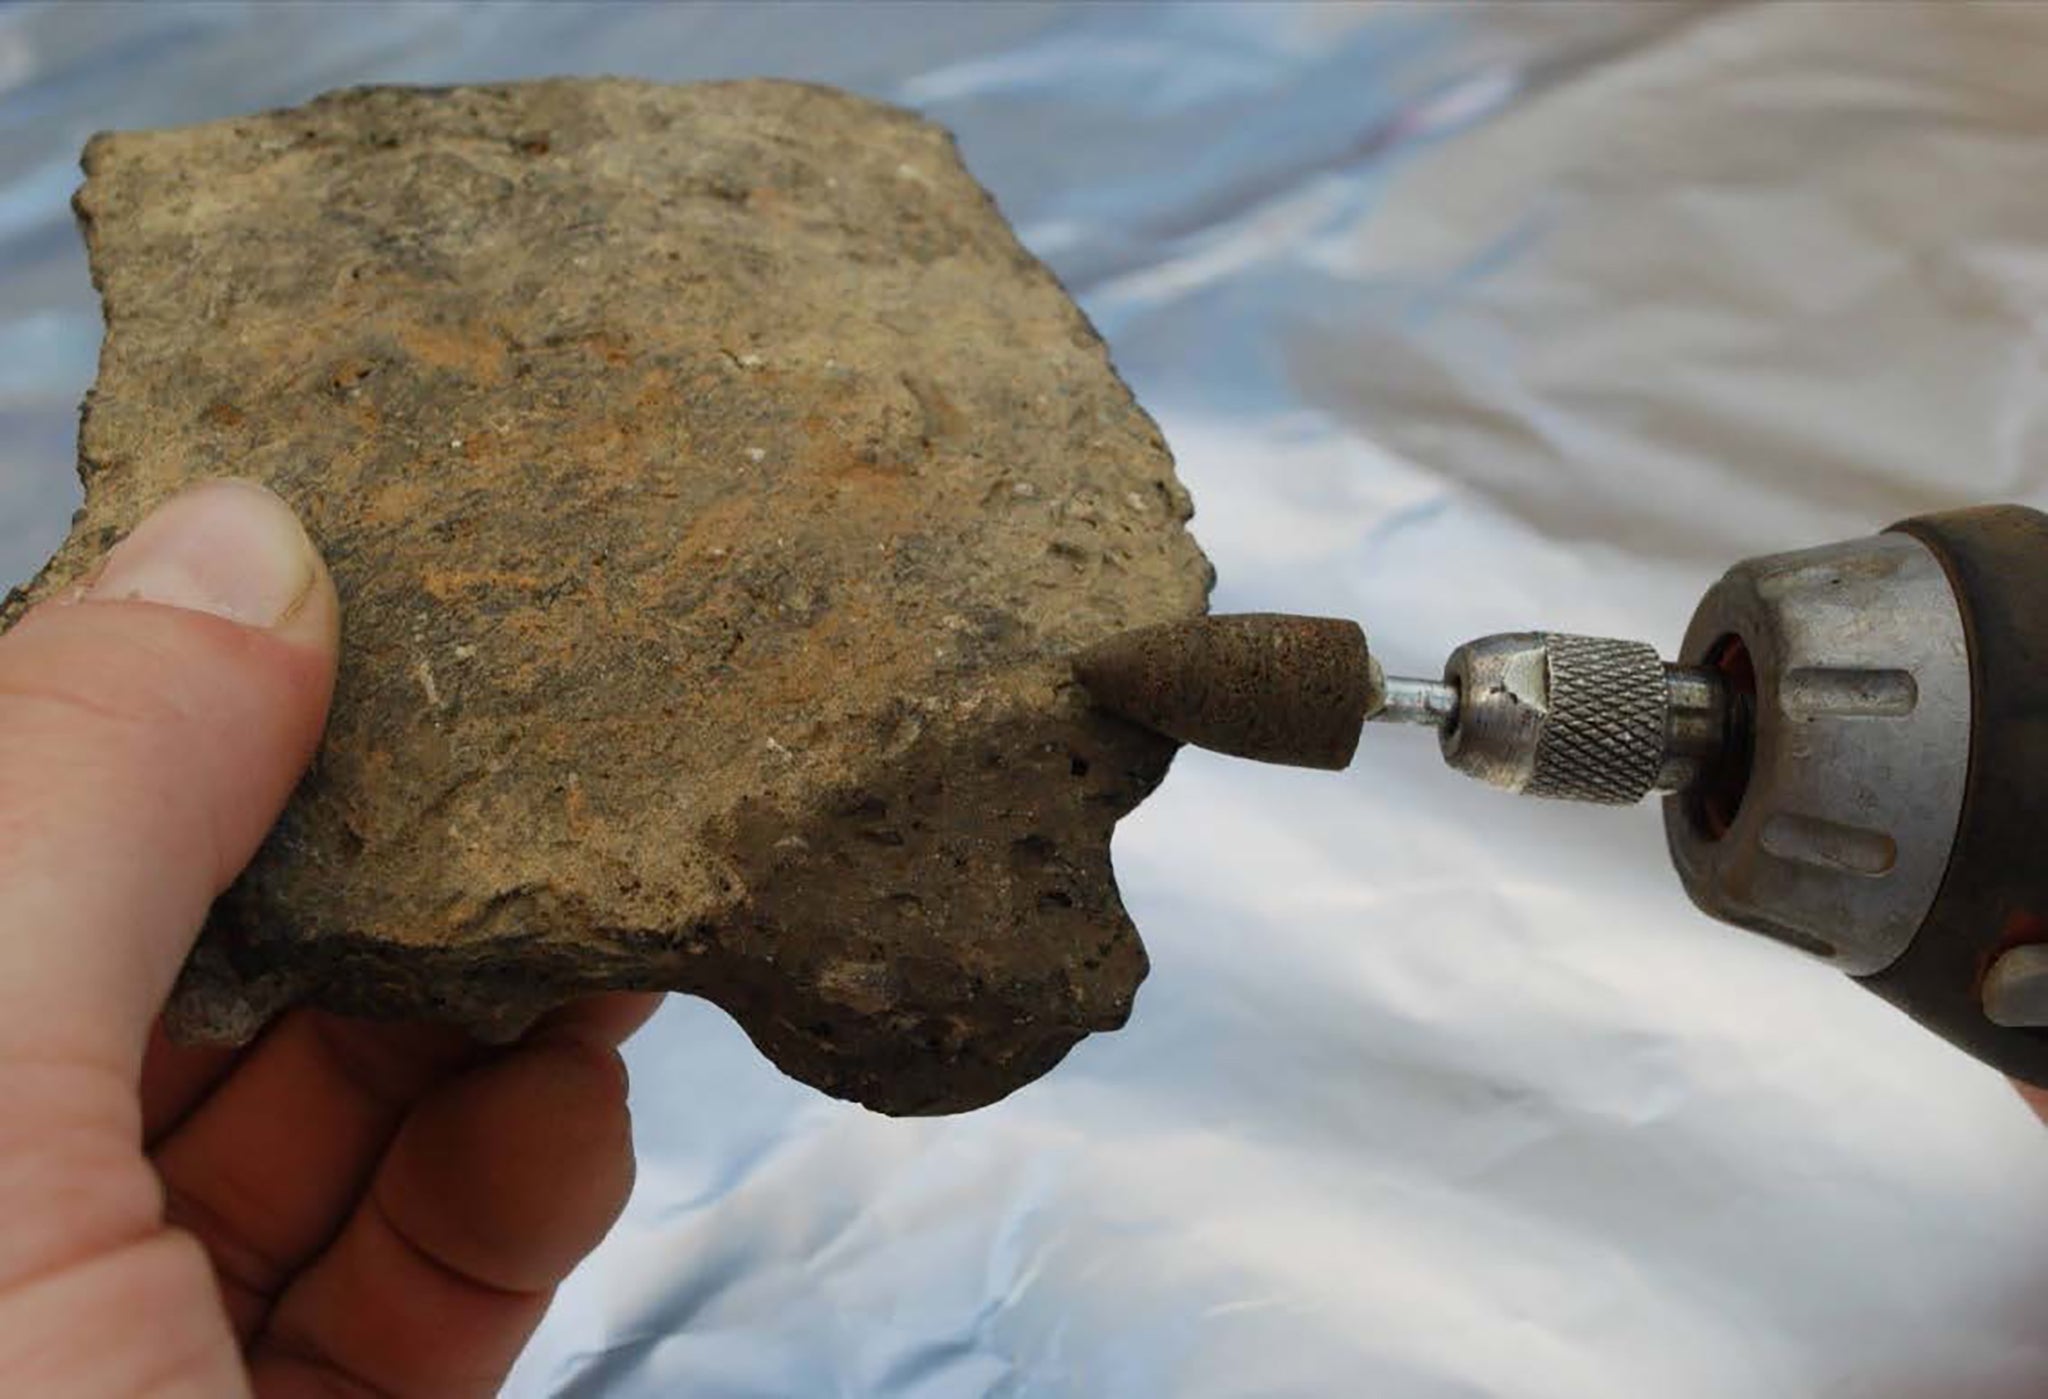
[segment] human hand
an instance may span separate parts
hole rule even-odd
[[[2048,1124],[2048,1091],[2019,1081],[2014,1079],[2014,1086],[2027,1104],[2044,1122]]]
[[[481,1395],[494,1393],[563,1276],[609,1229],[631,1185],[632,1161],[619,1044],[652,1008],[648,997],[604,997],[559,1012],[512,1049],[487,1052],[442,1028],[370,1025],[294,1011],[242,1052],[172,1047],[152,1027],[210,903],[252,856],[315,749],[333,684],[339,608],[324,566],[281,500],[248,484],[209,483],[172,500],[117,547],[82,595],[45,602],[0,641],[0,1393],[51,1399],[91,1395]]]

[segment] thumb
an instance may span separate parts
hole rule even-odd
[[[0,642],[0,1077],[11,1060],[138,1073],[147,1035],[211,903],[252,856],[314,752],[333,686],[339,609],[326,568],[287,505],[266,489],[242,481],[214,481],[192,488],[157,509],[114,549],[82,589],[34,608]]]

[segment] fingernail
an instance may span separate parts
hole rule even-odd
[[[308,596],[319,573],[316,552],[289,506],[268,489],[247,481],[223,479],[198,484],[161,505],[117,545],[84,595],[88,600],[136,600],[211,614],[253,627],[274,628],[291,617]]]

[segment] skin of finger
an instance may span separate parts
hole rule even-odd
[[[303,621],[315,639],[255,630],[207,615],[139,602],[45,603],[0,640],[0,1055],[93,1057],[136,1074],[155,1017],[213,899],[251,857],[315,750],[332,690],[338,607],[323,571]]]
[[[403,1234],[452,1269],[504,1291],[538,1291],[556,1284],[610,1228],[630,1191],[634,1173],[625,1067],[615,1049],[581,1039],[548,1037],[460,1078],[420,1105],[397,1139],[375,1185],[379,1204]]]
[[[161,1144],[153,1157],[166,1194],[166,1219],[191,1231],[205,1245],[221,1278],[223,1299],[239,1337],[252,1335],[285,1283],[328,1245],[349,1216],[400,1125],[416,1103],[481,1053],[469,1038],[451,1027],[414,1024],[377,1024],[303,1009],[287,1016],[248,1052],[230,1077]]]
[[[367,1198],[331,1248],[288,1289],[250,1355],[261,1393],[326,1369],[395,1395],[491,1394],[542,1316],[553,1289],[610,1228],[630,1193],[633,1171],[624,1069],[616,1051],[578,1037],[544,1037],[454,1079],[418,1106],[393,1143]]]
[[[153,1030],[143,1059],[139,1087],[145,1145],[153,1147],[180,1124],[232,1070],[244,1051],[240,1048],[185,1045],[171,1040],[160,1024]]]
[[[665,999],[661,993],[614,992],[587,996],[550,1012],[538,1022],[528,1038],[564,1033],[580,1036],[611,1047],[619,1047],[655,1014]]]
[[[497,1293],[446,1271],[420,1255],[378,1216],[355,1222],[319,1271],[294,1290],[293,1308],[307,1311],[311,1329],[275,1321],[248,1352],[251,1388],[263,1399],[334,1399],[338,1396],[375,1395],[383,1399],[489,1399],[497,1394],[524,1345],[545,1315],[553,1293]]]
[[[181,1045],[170,1040],[159,1026],[152,1034],[142,1067],[141,1092],[146,1143],[154,1148],[222,1082],[248,1050]],[[588,996],[549,1013],[535,1026],[538,1033],[565,1026],[613,1047],[622,1044],[656,1012],[666,997],[660,993],[618,992]]]
[[[167,1218],[198,1236],[216,1263],[224,1304],[238,1336],[247,1339],[261,1325],[278,1290],[329,1242],[350,1211],[405,1114],[419,1098],[481,1053],[452,1028],[378,1024],[302,1010],[289,1014],[241,1057],[231,1074],[159,1145],[154,1156],[167,1196]],[[651,1015],[661,998],[635,992],[591,996],[551,1011],[534,1031],[536,1037],[571,1036],[615,1047]],[[204,1057],[190,1066],[195,1078],[214,1064]],[[149,1063],[146,1059],[144,1105],[150,1112]]]
[[[47,1399],[98,1399],[102,1396],[150,1395],[153,1399],[231,1399],[249,1392],[242,1356],[217,1306],[206,1256],[194,1240],[175,1231],[163,1230],[87,1262],[0,1294],[0,1378],[7,1394]]]
[[[2014,1080],[2014,1086],[2018,1093],[2029,1106],[2044,1122],[2048,1124],[2048,1090]]]
[[[310,1010],[291,1013],[242,1054],[177,1046],[155,1035],[143,1074],[145,1125],[181,1109],[189,1115],[154,1144],[172,1220],[200,1238],[217,1263],[225,1303],[238,1334],[246,1338],[260,1324],[277,1289],[325,1244],[343,1221],[402,1118],[419,1097],[475,1056],[474,1046],[452,1029],[352,1021]],[[616,993],[585,997],[546,1015],[534,1036],[574,1036],[615,1047],[643,1024],[661,1002],[658,994]]]

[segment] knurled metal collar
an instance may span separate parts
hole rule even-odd
[[[1442,731],[1442,749],[1449,764],[1502,789],[1529,795],[1617,805],[1634,804],[1654,788],[1665,761],[1669,697],[1664,666],[1654,647],[1643,643],[1554,633],[1515,633],[1482,638],[1457,649],[1446,664],[1446,680],[1459,689],[1457,720]]]

